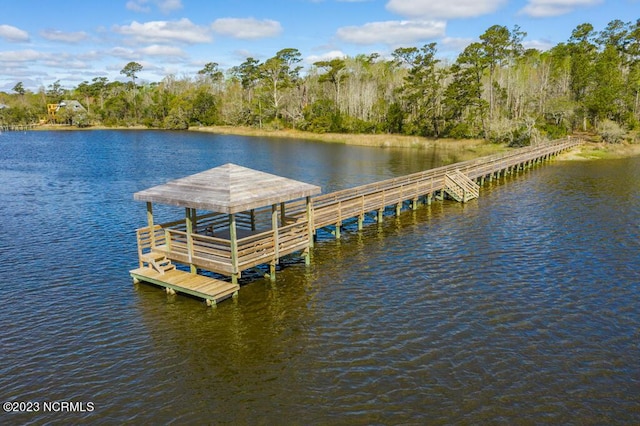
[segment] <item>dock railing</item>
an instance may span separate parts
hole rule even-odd
[[[343,221],[373,211],[382,211],[385,207],[394,205],[398,206],[406,200],[415,200],[420,196],[431,195],[445,188],[445,174],[459,171],[471,179],[478,179],[540,159],[551,157],[581,143],[581,139],[569,138],[527,147],[506,153],[496,154],[397,177],[312,197],[313,213],[313,230],[332,225],[339,225]],[[303,214],[302,205],[293,203],[287,206],[288,213],[295,216]]]
[[[237,256],[233,257],[231,241],[227,239],[194,233],[189,236],[186,231],[176,228],[176,222],[155,225],[152,233],[149,227],[137,229],[139,254],[147,254],[153,251],[162,253],[171,260],[185,264],[192,264],[210,271],[226,275],[238,273],[255,266],[276,261],[282,256],[308,248],[309,239],[308,222],[304,220],[299,220],[293,223],[280,227],[276,230],[270,230],[250,235],[237,240]]]

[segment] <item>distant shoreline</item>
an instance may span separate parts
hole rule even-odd
[[[450,150],[464,153],[465,159],[475,158],[509,150],[504,144],[495,144],[479,139],[434,139],[416,136],[389,134],[365,134],[315,133],[289,129],[283,130],[268,130],[237,126],[204,126],[202,127],[191,127],[186,131],[228,135],[312,140],[320,142],[384,148],[441,149]],[[558,156],[558,160],[565,161],[584,161],[600,159],[611,159],[631,157],[640,155],[640,144],[621,143],[617,144],[609,144],[595,141],[591,139],[586,141],[583,145]],[[122,127],[92,126],[84,128],[58,125],[41,125],[33,130],[76,131],[107,130],[156,130],[173,132],[173,130],[154,129],[143,126]],[[581,137],[580,134],[573,137]]]

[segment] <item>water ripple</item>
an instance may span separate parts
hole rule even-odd
[[[339,242],[323,236],[315,247],[310,268],[294,258],[286,262],[275,283],[259,278],[241,289],[240,298],[211,309],[198,300],[183,296],[169,297],[151,285],[132,286],[126,271],[136,263],[133,229],[139,225],[145,210],[131,200],[131,194],[140,188],[215,165],[211,161],[236,161],[241,152],[261,152],[263,156],[244,159],[272,172],[299,179],[330,186],[351,185],[351,180],[389,177],[395,171],[424,166],[409,152],[365,151],[355,174],[349,162],[312,168],[311,159],[336,158],[316,143],[301,143],[304,154],[289,143],[264,141],[216,139],[212,136],[181,134],[97,132],[89,139],[79,134],[31,136],[0,151],[0,243],[1,309],[0,394],[3,400],[70,400],[95,402],[95,412],[6,415],[10,424],[119,423],[224,423],[363,424],[487,423],[640,424],[640,307],[640,226],[640,160],[550,165],[483,186],[481,198],[465,205],[448,202],[386,218],[384,224],[369,223],[361,233],[350,227]],[[173,150],[181,155],[158,158],[157,150]],[[290,160],[268,160],[271,149]],[[376,169],[381,173],[367,176],[359,171]],[[137,167],[145,160],[150,168]]]

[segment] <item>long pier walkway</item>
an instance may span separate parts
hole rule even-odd
[[[129,272],[136,283],[142,281],[162,286],[169,292],[179,292],[205,299],[210,306],[235,295],[240,287],[238,281],[243,271],[261,265],[269,265],[270,277],[275,280],[276,266],[283,256],[301,252],[308,264],[317,231],[325,228],[339,239],[344,221],[357,219],[358,229],[363,229],[366,215],[372,215],[379,224],[384,220],[385,212],[390,206],[398,216],[404,209],[416,209],[421,203],[428,205],[433,201],[448,198],[464,203],[478,197],[485,181],[507,175],[544,162],[582,143],[580,139],[568,138],[484,157],[321,195],[317,186],[229,164],[137,192],[133,198],[147,203],[147,226],[137,230],[139,268]],[[184,219],[157,225],[153,218],[153,202],[186,208]],[[221,279],[200,275],[198,270],[206,270],[218,275]],[[174,262],[185,266],[177,269]]]
[[[420,202],[429,205],[434,199],[441,200],[446,196],[460,202],[466,202],[479,196],[479,187],[487,181],[520,171],[526,168],[549,160],[559,154],[581,144],[582,140],[575,138],[569,138],[514,150],[507,153],[488,156],[436,168],[399,177],[312,197],[312,215],[311,220],[314,232],[322,228],[333,228],[332,233],[339,239],[342,223],[347,220],[357,218],[358,230],[362,228],[365,215],[375,213],[377,222],[382,222],[385,210],[389,207],[394,207],[397,215],[404,208],[416,209]],[[303,214],[302,203],[288,205],[287,210],[291,216],[297,217]]]

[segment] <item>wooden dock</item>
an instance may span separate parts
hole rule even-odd
[[[420,203],[430,205],[433,201],[447,198],[464,203],[479,197],[481,186],[487,181],[515,173],[544,162],[582,143],[578,138],[567,138],[484,157],[330,193],[317,195],[319,187],[232,165],[226,165],[135,193],[134,198],[147,202],[148,227],[137,229],[139,268],[129,272],[134,280],[149,282],[173,291],[189,294],[206,300],[208,304],[214,304],[238,292],[238,279],[243,271],[261,265],[269,265],[271,279],[275,281],[275,271],[281,257],[297,252],[302,253],[307,263],[317,230],[325,228],[339,239],[344,221],[357,219],[358,230],[362,229],[366,215],[373,215],[380,224],[390,206],[398,216],[404,210],[417,208]],[[185,219],[164,224],[154,224],[151,202],[185,207]],[[197,273],[200,268],[230,278],[230,282],[206,277]],[[177,270],[173,262],[189,266],[191,272]],[[209,211],[199,215],[196,208]]]
[[[38,124],[0,124],[0,132],[17,131],[23,131],[30,130],[34,129],[37,125]]]
[[[430,204],[434,199],[441,200],[447,196],[459,202],[467,202],[479,196],[479,188],[487,181],[523,170],[536,164],[540,164],[582,143],[581,139],[569,138],[514,150],[504,154],[498,154],[449,165],[356,187],[312,197],[312,215],[311,220],[314,232],[322,228],[332,228],[330,232],[340,239],[342,222],[355,218],[358,222],[358,229],[362,228],[365,215],[374,213],[377,221],[381,222],[388,207],[392,207],[397,215],[405,208],[416,209],[419,203]],[[292,203],[287,206],[287,210],[291,216],[301,215],[303,210],[300,204]]]
[[[137,283],[141,281],[154,284],[165,288],[168,293],[173,293],[178,292],[191,295],[205,300],[208,305],[213,305],[232,296],[236,296],[239,289],[239,285],[201,275],[174,269],[165,272],[159,271],[151,267],[143,267],[130,271],[130,274]]]

